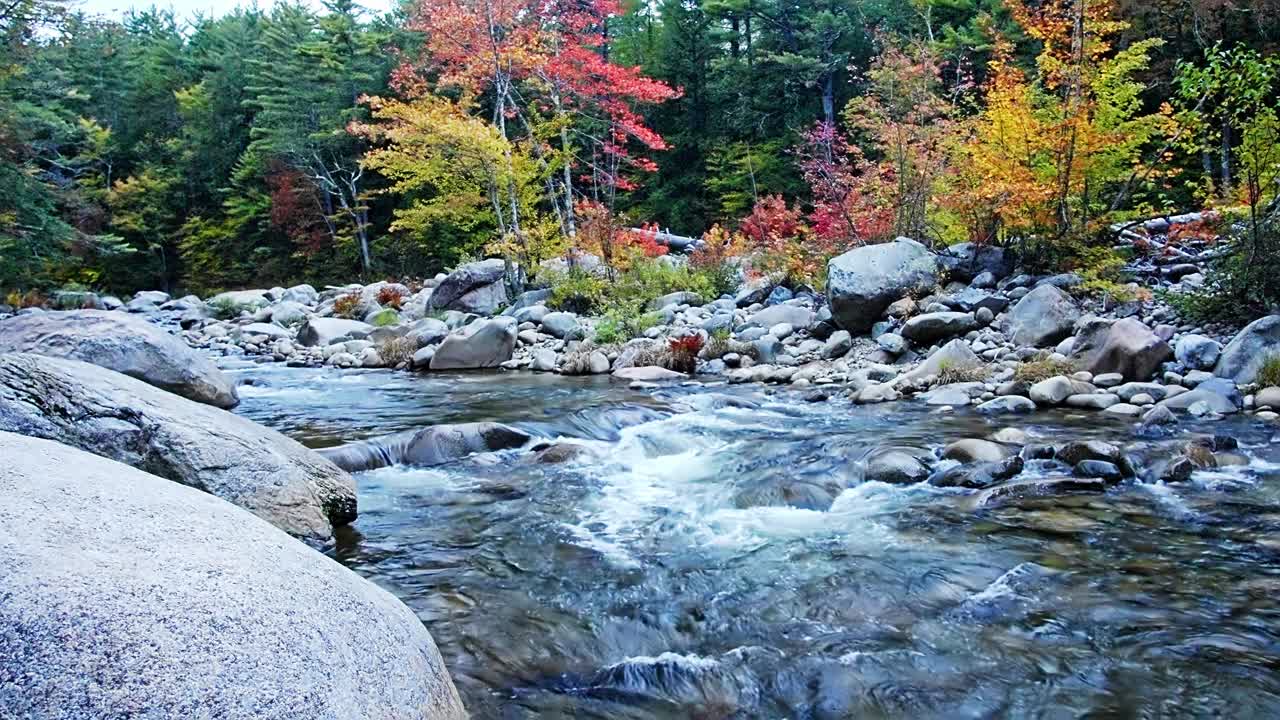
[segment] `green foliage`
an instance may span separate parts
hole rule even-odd
[[[244,312],[254,310],[254,305],[247,303],[239,303],[230,298],[219,298],[207,304],[208,309],[214,317],[219,320],[231,320],[237,318]]]
[[[605,316],[595,327],[593,341],[596,345],[605,346],[621,344],[630,338],[625,335],[622,323],[613,317]]]
[[[552,292],[547,304],[554,309],[563,310],[585,315],[594,314],[604,307],[609,289],[608,281],[578,267],[573,267],[566,273],[544,278],[549,282]]]
[[[386,327],[395,325],[400,322],[400,314],[395,310],[390,308],[386,308],[375,313],[368,321],[376,327]]]
[[[1270,387],[1280,387],[1280,354],[1272,354],[1265,358],[1258,371],[1255,382],[1261,387],[1265,388]]]

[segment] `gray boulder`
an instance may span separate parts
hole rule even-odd
[[[1025,397],[1013,395],[995,398],[979,405],[974,409],[979,413],[991,415],[996,414],[1020,414],[1034,412],[1037,404]]]
[[[814,313],[807,308],[797,305],[781,304],[766,308],[756,313],[749,318],[747,325],[770,328],[783,323],[788,324],[798,329],[806,329],[813,321]]]
[[[1192,370],[1212,371],[1220,358],[1223,348],[1221,344],[1214,340],[1203,335],[1189,334],[1179,338],[1174,348],[1175,358],[1186,367]]]
[[[270,307],[271,320],[274,324],[286,327],[291,327],[299,324],[306,320],[309,315],[306,306],[299,302],[286,300],[278,303]]]
[[[973,314],[960,312],[935,312],[916,316],[907,321],[900,332],[902,336],[919,345],[928,346],[940,340],[964,334],[977,328],[978,324]]]
[[[317,543],[330,540],[333,526],[350,522],[356,517],[356,490],[352,477],[295,441],[242,417],[178,397],[128,377],[73,360],[12,353],[0,355],[0,430],[54,440],[124,463],[169,480],[202,490],[246,509],[291,534]]]
[[[541,325],[544,332],[556,338],[567,340],[582,338],[583,332],[577,316],[572,313],[564,312],[552,312],[547,314],[542,318]]]
[[[139,291],[124,307],[125,311],[133,313],[148,313],[155,312],[159,309],[161,305],[170,300],[170,294],[159,291]]]
[[[308,347],[325,347],[340,339],[356,336],[366,336],[374,330],[373,326],[360,321],[340,318],[310,317],[300,327],[297,334],[297,340],[300,345]]]
[[[1006,332],[1016,344],[1038,347],[1052,346],[1071,334],[1079,313],[1076,304],[1068,294],[1053,285],[1041,284],[1019,300],[1007,314]]]
[[[970,242],[966,242],[947,247],[939,256],[939,262],[953,280],[969,282],[984,274],[990,274],[992,283],[1009,275],[1013,268],[1013,263],[1003,248],[987,245],[980,245]]]
[[[277,325],[269,323],[251,323],[246,325],[235,327],[230,334],[234,339],[259,343],[274,340],[291,338],[292,334],[287,330]]]
[[[910,294],[927,292],[937,285],[939,267],[936,256],[920,243],[906,238],[899,238],[893,242],[856,248],[833,259],[828,264],[827,287],[832,315],[837,325],[853,333],[866,333],[884,313],[890,304]]]
[[[505,280],[505,265],[502,259],[490,259],[460,266],[447,276],[433,291],[428,304],[429,311],[452,310],[481,315],[492,315],[500,307],[509,303]]]
[[[210,298],[206,304],[210,306],[218,306],[222,305],[238,307],[242,309],[257,309],[267,306],[270,302],[267,296],[268,291],[261,289],[250,289],[252,290],[230,291],[221,293]]]
[[[17,316],[0,321],[0,352],[25,352],[83,361],[124,374],[189,399],[223,408],[233,408],[239,401],[235,386],[206,356],[193,350],[180,340],[147,321],[120,313],[100,310],[63,311]]]
[[[494,451],[522,446],[530,439],[531,435],[512,427],[496,423],[462,423],[431,426],[421,430],[405,432],[386,437],[319,450],[321,455],[343,469],[354,472],[401,464],[420,466],[433,466],[455,461],[474,453]]]
[[[443,322],[433,318],[425,318],[418,321],[411,326],[405,336],[414,342],[416,347],[420,349],[441,342],[449,333],[449,327]]]
[[[1220,378],[1215,378],[1202,383],[1192,390],[1169,397],[1159,402],[1157,406],[1172,410],[1181,410],[1188,411],[1200,402],[1210,412],[1220,414],[1232,414],[1238,412],[1243,400],[1233,381]]]
[[[518,324],[513,317],[502,316],[491,319],[475,321],[461,330],[447,336],[437,349],[430,363],[431,370],[495,368],[512,358],[517,339]]]
[[[1259,319],[1246,326],[1225,346],[1214,370],[1214,374],[1224,378],[1229,378],[1239,384],[1248,384],[1256,381],[1258,371],[1267,359],[1274,356],[1280,356],[1280,315],[1271,315]]]
[[[1124,318],[1113,323],[1105,320],[1094,320],[1086,323],[1077,335],[1072,349],[1073,356],[1080,359],[1079,368],[1097,375],[1116,373],[1131,381],[1143,381],[1153,376],[1163,363],[1173,357],[1173,350],[1146,325],[1134,318]]]
[[[219,499],[135,469],[49,441],[0,432],[0,453],[7,461],[0,478],[1,553],[0,652],[0,704],[6,717],[87,720],[102,718],[220,718],[228,720],[267,718],[425,718],[459,720],[467,716],[432,638],[415,614],[389,593],[246,512]]]
[[[920,458],[926,456],[923,452],[899,448],[890,448],[872,452],[866,460],[864,480],[868,482],[880,482],[890,484],[912,484],[925,481],[929,476],[930,470]]]
[[[281,300],[289,302],[294,302],[303,305],[314,306],[319,300],[319,295],[315,288],[309,284],[301,284],[288,288],[282,295]]]
[[[951,341],[930,356],[915,369],[901,376],[902,381],[913,381],[937,375],[947,368],[975,368],[983,365],[982,360],[975,354],[970,346],[962,338]]]

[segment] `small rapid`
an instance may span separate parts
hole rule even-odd
[[[1173,484],[1130,479],[1102,494],[1035,497],[993,507],[974,507],[972,490],[864,481],[865,458],[887,447],[931,454],[955,439],[989,437],[1003,425],[969,412],[936,414],[920,402],[858,407],[839,400],[810,405],[793,393],[750,386],[673,386],[643,393],[611,381],[516,374],[435,375],[291,368],[227,361],[243,383],[241,412],[317,448],[333,448],[449,424],[492,422],[518,429],[528,441],[430,466],[397,463],[357,473],[361,517],[338,536],[335,558],[402,598],[430,628],[474,718],[704,718],[1280,716],[1280,448],[1271,429],[1242,418],[1175,430],[1227,434],[1238,440],[1237,461]],[[1147,443],[1128,423],[1059,411],[1020,419],[1018,428],[1039,442],[1104,439],[1117,443]],[[1038,478],[1039,467],[1030,462],[1019,478]]]

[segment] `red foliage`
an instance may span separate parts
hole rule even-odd
[[[766,195],[757,202],[748,216],[741,221],[740,230],[755,246],[761,248],[776,247],[781,243],[799,236],[803,229],[803,220],[800,210],[789,208],[781,195]]]
[[[674,353],[696,356],[702,349],[705,341],[701,335],[697,334],[693,334],[669,339],[669,349]]]
[[[401,308],[404,298],[403,290],[394,286],[388,285],[382,287],[379,291],[377,297],[377,301],[380,306],[392,308],[397,310]]]
[[[329,245],[329,236],[314,187],[301,172],[276,164],[265,178],[270,192],[271,209],[270,213],[271,225],[300,247],[307,255],[313,255]]]
[[[892,204],[884,201],[883,189],[892,185],[892,169],[878,167],[866,159],[832,123],[820,122],[803,135],[802,142],[795,150],[803,175],[813,192],[814,208],[810,215],[815,235],[822,241],[835,244],[849,245],[882,239],[890,234],[894,221]]]

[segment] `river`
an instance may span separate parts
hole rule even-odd
[[[972,491],[862,482],[858,459],[881,446],[932,448],[1013,424],[1044,442],[1100,437],[1121,444],[1135,440],[1133,424],[1094,413],[1043,413],[1011,420],[987,419],[967,411],[939,414],[917,401],[858,407],[841,400],[807,405],[798,393],[755,386],[677,387],[642,393],[610,380],[523,374],[414,375],[394,372],[298,369],[226,358],[223,365],[242,380],[240,413],[317,448],[439,423],[485,420],[514,424],[541,437],[580,439],[591,452],[560,465],[533,462],[529,450],[503,451],[433,468],[392,467],[358,474],[360,519],[338,536],[335,558],[403,599],[431,630],[469,710],[477,718],[990,718],[1280,717],[1280,440],[1272,427],[1240,418],[1193,428],[1236,437],[1248,464],[1201,472],[1184,485],[1126,483],[1106,493],[1040,499],[992,509],[974,509]]]

